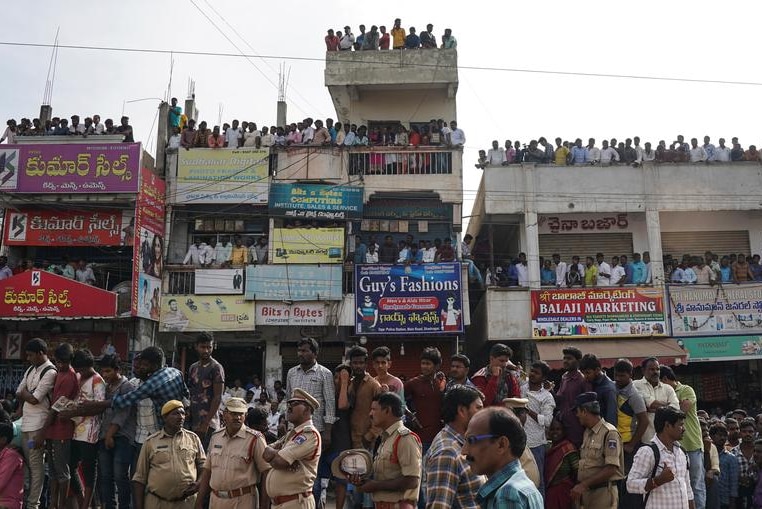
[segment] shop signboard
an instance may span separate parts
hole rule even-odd
[[[4,244],[10,246],[110,246],[129,245],[133,242],[130,223],[131,215],[123,214],[121,210],[70,211],[66,210],[28,209],[16,210],[6,208],[3,239]]]
[[[304,263],[308,264],[329,263],[341,264],[344,260],[344,228],[274,228],[270,244],[269,258],[273,264],[281,264]]]
[[[0,281],[0,290],[2,297],[0,304],[0,318],[115,318],[117,309],[117,294],[55,274],[41,270],[30,270]]]
[[[179,151],[176,184],[176,188],[169,203],[212,204],[226,203],[231,204],[266,204],[268,199],[269,149],[243,148],[235,150],[214,150],[200,148]]]
[[[668,286],[670,320],[674,337],[762,334],[762,284],[748,283],[739,285],[726,285],[713,287],[692,285],[682,286],[672,285]]]
[[[254,330],[255,322],[255,301],[245,301],[242,296],[220,295],[177,295],[167,294],[162,296],[160,327],[161,331],[187,332],[210,331],[249,331]]]
[[[98,144],[81,143],[83,144],[50,144],[6,145],[0,148],[0,191],[20,193],[136,193],[138,189],[141,160],[141,145],[136,143]]]
[[[690,362],[732,361],[743,360],[762,359],[762,335],[742,335],[738,336],[684,337],[677,337],[677,344],[688,352]]]
[[[629,337],[660,336],[666,335],[666,326],[662,289],[631,287],[600,287],[594,288],[531,290],[531,315],[534,340],[542,340],[564,338]]]
[[[295,183],[291,184],[281,183],[274,183],[270,185],[269,210],[271,215],[284,217],[288,218],[338,220],[354,219],[361,218],[363,214],[363,188],[341,185],[328,185]]]
[[[287,326],[324,326],[328,324],[328,302],[301,302],[287,303],[275,301],[256,301],[256,322],[257,326],[264,325]]]
[[[457,262],[414,265],[356,265],[355,270],[355,325],[357,334],[435,334],[463,332],[461,265]]]
[[[334,264],[323,265],[303,264],[290,265],[246,265],[245,300],[284,300],[289,301],[342,300],[342,284],[343,266]]]

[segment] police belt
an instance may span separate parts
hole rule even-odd
[[[305,492],[291,495],[277,496],[272,497],[272,505],[279,505],[284,504],[291,501],[296,500],[302,497],[306,498],[312,496],[312,492]]]
[[[169,498],[163,497],[155,492],[149,490],[149,493],[159,499],[163,501],[170,502],[176,502],[183,501],[192,496],[196,494],[194,493],[189,495],[173,498]]]
[[[607,482],[601,483],[594,485],[588,486],[588,490],[596,490],[605,488],[609,488],[616,485],[616,481],[611,481]]]
[[[252,485],[244,487],[231,490],[216,490],[212,489],[213,494],[219,498],[224,499],[230,499],[239,497],[248,494],[253,493],[256,489],[256,485]]]

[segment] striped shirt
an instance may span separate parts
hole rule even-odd
[[[174,367],[163,367],[153,373],[135,390],[126,394],[117,395],[112,400],[112,408],[119,409],[138,404],[142,399],[151,398],[159,425],[163,426],[163,420],[159,417],[161,413],[161,407],[167,402],[171,400],[189,401],[189,392],[185,384],[182,373]]]
[[[287,372],[286,394],[287,398],[291,397],[294,389],[301,388],[317,399],[320,405],[319,409],[315,411],[312,417],[314,427],[321,432],[325,429],[324,423],[333,424],[336,420],[335,401],[335,391],[333,379],[333,373],[320,364],[316,363],[305,371],[300,364],[292,368]]]
[[[480,506],[477,500],[478,491],[485,482],[487,478],[472,473],[469,464],[461,452],[462,447],[465,441],[463,436],[448,424],[436,435],[424,460],[424,473],[423,484],[427,509],[478,509]]]

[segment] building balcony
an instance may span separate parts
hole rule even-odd
[[[365,185],[365,202],[375,193],[389,192],[392,188],[399,191],[435,191],[445,203],[462,203],[462,150],[432,146],[406,147],[353,147],[349,149],[340,149],[333,147],[317,147],[303,146],[277,151],[277,162],[273,180],[284,182],[306,180],[353,183]]]
[[[645,163],[642,167],[618,166],[559,166],[529,164],[487,167],[484,172],[475,207],[486,216],[520,214],[529,211],[549,214],[599,212],[642,212],[646,210],[677,211],[757,210],[761,207],[759,197],[762,193],[762,165],[752,162],[701,164],[680,163],[670,164]]]

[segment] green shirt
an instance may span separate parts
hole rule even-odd
[[[701,430],[697,415],[697,410],[696,406],[697,400],[694,390],[690,386],[682,384],[678,382],[675,388],[675,392],[680,403],[686,400],[692,402],[692,407],[686,412],[685,427],[685,434],[680,442],[684,449],[689,452],[699,450],[703,451],[703,443]]]

